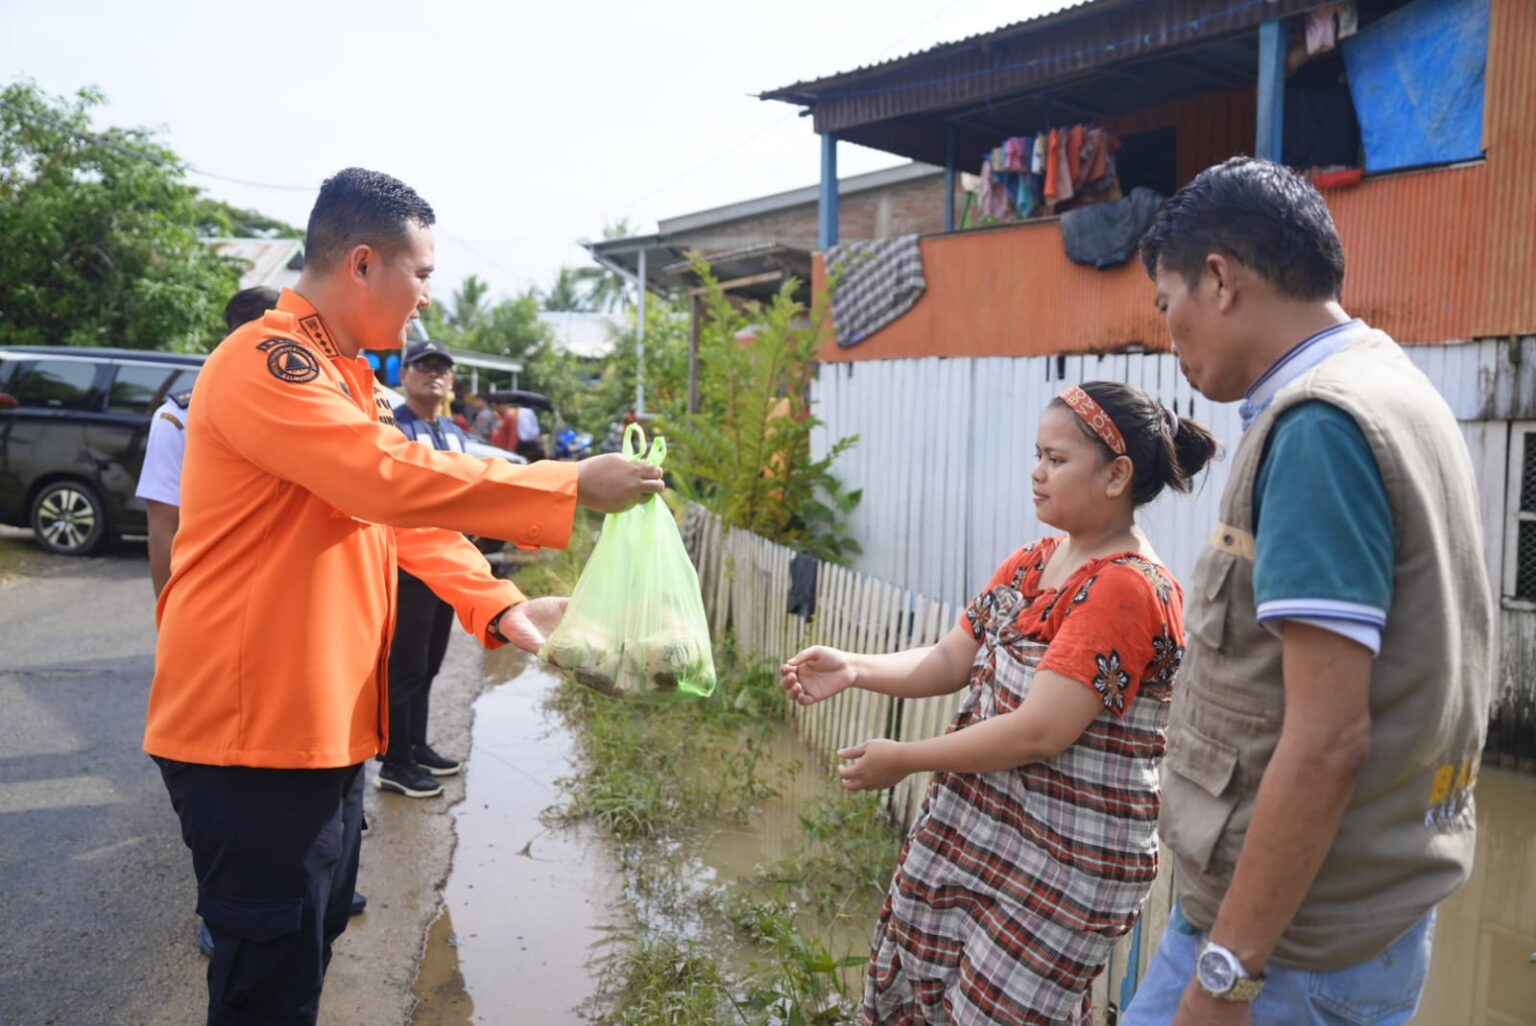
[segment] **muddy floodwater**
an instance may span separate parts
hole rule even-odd
[[[577,772],[574,742],[557,715],[543,708],[557,678],[519,654],[503,651],[487,657],[486,675],[494,686],[478,699],[465,801],[454,810],[458,846],[444,892],[444,912],[432,928],[415,991],[419,1002],[412,1026],[499,1026],[532,1022],[560,1026],[587,1023],[603,957],[624,936],[632,915],[663,915],[623,889],[623,876],[610,843],[590,827],[546,825],[541,814],[561,799],[556,780]],[[1430,981],[1412,1026],[1536,1026],[1536,821],[1536,777],[1487,768],[1478,783],[1479,850],[1474,876],[1440,911]],[[798,814],[812,802],[836,790],[825,773],[810,769],[784,777],[783,792],[760,809],[749,824],[717,824],[672,854],[688,887],[730,882],[794,851],[803,842]],[[819,932],[835,954],[866,951],[877,905],[862,898]],[[786,728],[773,739],[764,760],[783,770],[809,757]]]
[[[618,902],[619,873],[600,837],[585,827],[545,828],[540,814],[559,799],[556,779],[574,772],[575,751],[569,733],[541,706],[557,679],[516,652],[504,649],[487,656],[485,673],[495,686],[477,700],[465,800],[454,810],[458,847],[444,891],[444,912],[431,931],[416,989],[418,1004],[413,1026],[532,1023],[560,1026],[587,1022],[576,1010],[597,988],[592,964],[615,923],[622,922]]]
[[[1477,785],[1476,796],[1479,836],[1475,867],[1468,884],[1439,908],[1430,978],[1414,1026],[1536,1026],[1536,886],[1536,777],[1484,768]]]

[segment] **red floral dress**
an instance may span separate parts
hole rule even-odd
[[[980,643],[965,698],[950,728],[951,732],[1020,707],[1038,670],[1051,670],[1095,690],[1104,708],[1076,743],[1051,759],[989,774],[936,773],[903,850],[874,938],[862,1020],[867,1024],[1041,1024],[1087,1023],[1091,982],[1103,970],[1113,941],[1131,928],[1157,873],[1156,823],[1160,801],[1158,778],[1173,679],[1183,654],[1182,589],[1166,570],[1131,551],[1095,560],[1073,573],[1058,590],[1041,589],[1039,582],[1050,556],[1065,539],[1054,537],[1026,545],[1006,561],[960,620]]]

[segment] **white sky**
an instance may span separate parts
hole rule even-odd
[[[55,96],[96,84],[109,96],[96,123],[154,128],[185,161],[219,175],[298,188],[254,188],[196,175],[191,180],[216,197],[303,226],[320,180],[346,165],[372,167],[399,176],[432,203],[438,216],[438,293],[444,297],[470,272],[486,278],[498,295],[549,283],[560,264],[585,265],[588,259],[576,240],[599,237],[604,224],[625,216],[639,231],[654,231],[656,220],[814,183],[819,175],[819,140],[793,105],[760,101],[755,94],[982,32],[1063,6],[1058,0],[791,0],[757,4],[716,0],[552,0],[478,0],[230,3],[223,0],[0,0],[0,81],[27,77]],[[843,143],[838,166],[843,176],[901,163],[892,156]]]

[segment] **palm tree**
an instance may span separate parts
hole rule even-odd
[[[584,291],[580,286],[580,271],[568,267],[561,267],[551,288],[540,294],[541,307],[546,311],[584,311],[590,309]]]
[[[448,324],[458,331],[467,333],[483,320],[489,308],[487,300],[490,289],[488,283],[472,274],[464,280],[460,288],[453,293],[451,310],[447,318]]]
[[[587,266],[576,271],[576,276],[584,287],[586,308],[597,312],[610,312],[619,308],[629,301],[628,283],[624,278],[607,267]],[[634,231],[626,218],[606,226],[602,234],[605,240],[629,237]]]

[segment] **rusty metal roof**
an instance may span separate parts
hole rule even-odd
[[[882,63],[769,91],[760,97],[809,107],[816,131],[918,160],[943,163],[948,132],[953,128],[960,153],[995,145],[999,138],[1071,120],[1097,120],[1114,113],[1199,92],[1251,84],[1256,74],[1256,26],[1323,5],[1321,0],[1087,0],[1062,10]]]

